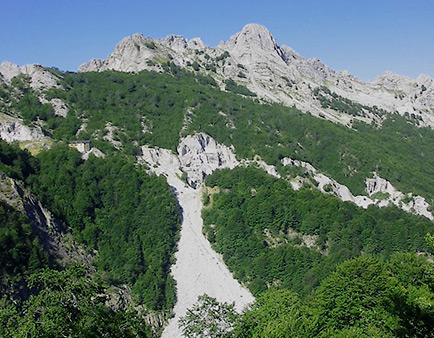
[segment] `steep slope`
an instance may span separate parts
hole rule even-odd
[[[66,118],[58,117],[51,123],[54,129],[46,131],[58,139],[91,139],[93,146],[108,154],[119,151],[134,155],[138,154],[141,145],[151,145],[176,151],[180,137],[202,132],[235,151],[238,161],[245,159],[252,161],[258,156],[263,160],[262,167],[277,171],[282,177],[306,175],[311,176],[313,185],[321,187],[331,185],[337,195],[364,205],[375,203],[375,198],[368,202],[369,193],[366,189],[366,180],[372,178],[374,172],[404,194],[395,200],[395,205],[405,198],[405,204],[427,215],[428,205],[421,200],[417,202],[410,194],[424,197],[427,203],[431,204],[434,197],[431,181],[433,151],[431,145],[434,135],[429,128],[418,128],[397,115],[391,115],[383,121],[381,130],[376,126],[360,123],[354,124],[352,129],[304,114],[295,109],[276,104],[261,104],[239,95],[219,90],[211,79],[172,65],[164,66],[166,74],[147,71],[133,74],[120,72],[92,72],[76,74],[62,74],[62,88],[50,90],[50,97],[63,99],[72,109]],[[311,165],[319,172],[308,171],[304,173],[293,166],[281,166],[284,158]],[[187,147],[185,151],[191,152],[193,158],[199,149]],[[339,192],[339,184],[348,188],[349,192]],[[198,163],[190,162],[191,167],[200,165],[201,157],[197,157]],[[325,89],[319,95],[329,95]]]
[[[51,88],[59,87],[59,78],[52,73],[48,71],[42,66],[33,64],[29,65],[25,65],[21,67],[7,61],[5,61],[0,64],[0,69],[1,79],[6,83],[10,84],[12,79],[19,75],[23,75],[27,76],[31,79],[30,84],[32,88],[40,91]]]
[[[354,204],[340,201],[335,197],[304,188],[295,192],[289,183],[283,180],[274,178],[255,168],[245,168],[239,167],[233,170],[216,171],[205,181],[209,194],[206,200],[206,208],[203,214],[205,231],[215,250],[223,255],[225,262],[236,278],[245,283],[255,296],[272,287],[289,289],[302,295],[310,293],[327,274],[340,262],[365,254],[387,257],[396,252],[426,253],[431,251],[424,239],[426,233],[433,230],[432,220],[404,212],[395,207],[381,208],[373,206],[366,209],[358,208]]]
[[[178,147],[178,155],[174,155],[170,150],[156,148],[142,147],[143,156],[139,157],[139,162],[149,165],[149,170],[157,174],[166,176],[169,185],[177,198],[182,216],[182,226],[178,246],[178,250],[175,255],[176,262],[172,269],[172,274],[177,283],[177,301],[174,308],[175,317],[171,320],[163,333],[163,337],[172,338],[183,336],[178,327],[179,318],[185,315],[187,310],[196,302],[198,297],[204,294],[210,295],[222,302],[235,302],[237,311],[240,311],[254,300],[250,292],[237,282],[227,268],[221,257],[212,249],[210,244],[202,233],[203,223],[201,215],[202,205],[202,192],[201,188],[204,178],[215,170],[223,168],[233,168],[237,163],[234,156],[228,148],[217,143],[207,135],[199,134],[185,137]],[[187,185],[181,178],[182,172],[186,173],[186,179],[192,186]]]
[[[92,260],[92,256],[86,252],[83,248],[72,240],[71,236],[56,218],[52,214],[50,211],[43,207],[40,201],[17,181],[0,172],[0,200],[14,208],[25,216],[32,225],[34,233],[38,236],[45,251],[49,253],[61,266],[66,266],[70,264],[79,262],[88,264]]]
[[[318,59],[305,59],[288,46],[279,46],[266,27],[255,24],[248,24],[238,33],[232,36],[227,42],[223,42],[214,48],[206,47],[200,39],[187,40],[180,36],[169,36],[164,39],[155,40],[136,34],[121,41],[107,60],[93,60],[79,68],[79,72],[113,70],[128,72],[137,72],[145,69],[163,71],[162,65],[169,60],[179,66],[209,75],[216,79],[224,89],[224,82],[230,79],[246,87],[264,100],[282,103],[289,106],[295,105],[302,111],[346,125],[351,125],[354,120],[381,123],[385,114],[397,112],[418,126],[434,126],[434,87],[433,80],[423,75],[414,80],[388,73],[381,76],[371,83],[364,83],[345,71],[335,71],[325,65]],[[317,90],[325,86],[329,92],[320,97]]]

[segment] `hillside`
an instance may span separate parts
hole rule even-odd
[[[344,72],[334,71],[316,59],[305,59],[289,47],[279,45],[264,26],[251,24],[215,48],[205,46],[200,39],[187,40],[177,35],[157,40],[138,34],[123,39],[106,60],[92,60],[74,73],[36,65],[18,66],[8,62],[0,63],[0,243],[3,263],[0,278],[0,334],[6,337],[19,337],[20,332],[31,332],[30,336],[88,336],[91,332],[116,337],[182,337],[181,326],[197,299],[208,302],[207,327],[229,327],[226,337],[372,337],[430,337],[433,315],[432,245],[434,192],[434,80],[422,75],[416,81],[389,73],[367,84]],[[85,141],[89,149],[73,149],[71,141]],[[360,288],[360,297],[353,301],[351,288]],[[40,312],[45,326],[34,320]],[[216,307],[227,314],[214,315]],[[226,309],[221,303],[235,303]],[[266,316],[274,311],[282,316]],[[60,304],[69,304],[62,312]]]

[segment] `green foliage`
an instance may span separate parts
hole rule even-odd
[[[234,304],[220,303],[214,298],[213,298],[205,294],[198,297],[198,301],[192,308],[187,310],[187,314],[179,320],[179,326],[183,331],[183,336],[190,338],[219,338],[230,337],[235,325],[239,319],[239,315],[235,311]]]
[[[145,46],[150,49],[156,49],[157,47],[154,41],[148,40],[150,41],[147,41],[145,42]]]
[[[381,322],[388,330],[393,331],[397,329],[397,322],[390,312],[392,304],[393,293],[395,286],[382,262],[375,258],[367,256],[363,256],[353,261],[345,262],[337,268],[337,271],[324,280],[316,292],[316,296],[314,305],[318,313],[319,326],[322,331],[328,328],[341,329],[347,326],[351,327],[357,325],[362,318],[368,323],[372,323]]]
[[[105,277],[113,284],[129,284],[140,302],[152,309],[171,309],[175,299],[174,285],[169,274],[171,259],[176,241],[179,222],[179,217],[176,203],[164,179],[147,175],[132,162],[122,155],[110,156],[102,159],[91,156],[87,161],[83,161],[79,153],[65,146],[57,146],[51,150],[40,154],[38,158],[41,164],[40,174],[32,178],[32,188],[45,205],[57,216],[72,228],[74,235],[90,249],[96,249],[98,253],[98,267],[105,273]]]
[[[116,312],[106,306],[105,289],[101,281],[88,275],[84,267],[73,266],[64,271],[57,271],[48,269],[42,270],[31,275],[27,282],[32,289],[38,292],[17,306],[10,304],[0,304],[0,335],[5,338],[38,337],[147,337],[152,337],[146,326],[141,323],[136,313],[120,310]]]
[[[365,180],[375,171],[403,192],[409,192],[426,197],[429,201],[434,200],[434,133],[429,129],[416,127],[397,115],[392,115],[384,120],[381,129],[362,123],[354,123],[353,127],[357,131],[301,113],[295,109],[275,104],[259,104],[250,98],[234,94],[250,95],[245,88],[229,80],[226,84],[228,92],[219,91],[213,79],[186,71],[169,62],[162,65],[167,74],[144,71],[137,74],[112,72],[71,74],[63,74],[62,83],[65,89],[50,89],[50,97],[62,98],[72,111],[71,116],[86,121],[88,128],[77,137],[91,139],[106,152],[114,151],[110,145],[103,145],[102,137],[106,134],[105,127],[109,122],[118,129],[116,133],[126,152],[133,154],[139,145],[148,144],[175,150],[179,140],[179,136],[201,131],[209,134],[219,142],[234,146],[239,157],[250,158],[258,154],[266,163],[278,165],[282,157],[290,157],[308,162],[346,186],[355,194],[364,194]],[[65,131],[59,131],[60,126],[53,126],[54,137],[67,139],[78,126],[77,120],[71,118]],[[351,109],[367,111],[379,115],[384,113],[376,107],[355,107],[349,102]],[[194,107],[194,113],[191,123],[182,131],[185,113]],[[326,93],[318,88],[318,94],[335,97],[334,93]],[[228,128],[228,118],[237,129]],[[225,111],[226,117],[218,115]],[[144,125],[148,131],[143,133]]]
[[[291,294],[267,293],[242,323],[241,338],[251,335],[273,337],[301,336],[344,337],[430,337],[432,331],[432,272],[421,258],[392,256],[397,251],[432,251],[424,239],[424,234],[433,231],[432,223],[394,208],[380,209],[372,206],[365,211],[326,195],[305,189],[295,193],[286,182],[275,180],[254,169],[237,169],[232,172],[223,171],[208,178],[207,184],[223,188],[204,212],[206,232],[210,240],[240,280],[245,281],[255,294],[262,294],[271,286],[299,292],[301,300]],[[185,71],[170,62],[161,65],[167,74],[144,71],[135,75],[113,72],[73,74],[55,73],[63,76],[61,89],[52,89],[45,93],[47,99],[62,98],[71,110],[66,118],[54,116],[51,106],[40,103],[25,77],[14,77],[13,86],[19,93],[19,99],[12,97],[8,91],[0,90],[0,97],[11,102],[14,110],[19,111],[28,123],[40,119],[54,138],[68,140],[75,137],[92,139],[92,143],[109,155],[115,149],[103,139],[108,123],[113,126],[114,138],[121,142],[123,154],[136,155],[139,145],[148,144],[176,150],[180,135],[201,131],[209,134],[219,142],[234,146],[240,159],[259,155],[283,174],[305,174],[280,166],[280,160],[286,156],[306,161],[350,188],[354,194],[364,193],[364,180],[376,171],[399,189],[434,200],[434,133],[429,129],[415,127],[404,118],[393,115],[383,121],[381,129],[361,123],[353,123],[354,130],[303,114],[295,109],[275,104],[258,104],[249,90],[230,80],[225,83],[227,92],[220,91],[214,79]],[[114,284],[128,283],[139,300],[152,309],[169,309],[175,301],[174,282],[168,274],[179,222],[176,204],[163,179],[147,176],[128,159],[119,154],[102,159],[92,158],[84,163],[77,152],[60,147],[39,156],[41,168],[26,153],[0,143],[0,170],[15,178],[29,182],[42,201],[71,227],[80,241],[98,252],[98,266],[107,281]],[[31,270],[47,263],[32,253],[38,245],[25,222],[5,208],[2,222],[16,224],[2,232],[4,252],[18,258],[16,252],[22,252],[23,261],[4,267]],[[314,91],[324,107],[355,115],[370,113],[380,116],[385,113],[376,107],[367,107],[345,99],[325,88]],[[392,258],[386,263],[377,258],[366,257],[341,265],[335,274],[329,275],[336,265],[364,253]],[[0,323],[11,313],[19,314],[19,309],[7,305],[0,312]],[[215,72],[215,62],[224,62],[230,55],[226,52],[204,67]],[[63,319],[70,314],[53,307],[52,313],[60,312],[57,324],[70,327]],[[315,236],[313,246],[307,249],[302,235]],[[190,124],[183,126],[186,110],[194,111]],[[304,299],[321,283],[312,302]],[[0,327],[20,327],[16,319]],[[94,325],[111,327],[109,323],[97,319]],[[44,326],[42,336],[57,334]],[[86,130],[75,135],[82,122],[87,124]],[[99,311],[90,310],[91,318],[99,318]],[[291,238],[289,229],[299,235]],[[234,127],[228,129],[228,119]]]
[[[192,66],[195,71],[199,71],[200,69],[200,67],[197,61],[194,61],[192,65]]]
[[[433,337],[434,321],[434,272],[432,264],[428,263],[425,258],[410,254],[399,254],[391,257],[390,261],[384,262],[372,257],[366,256],[344,263],[322,283],[316,292],[315,297],[312,303],[315,313],[318,317],[318,327],[320,331],[340,330],[350,327],[358,327],[366,331],[376,326],[385,336],[412,337]]]
[[[425,239],[427,243],[430,247],[432,249],[434,249],[434,236],[433,236],[429,233],[427,233],[425,237]]]
[[[9,144],[1,140],[0,141],[0,172],[4,173],[9,177],[23,181],[25,181],[29,175],[37,173],[39,168],[37,160],[26,150],[21,150],[17,144]]]
[[[256,300],[251,309],[245,312],[233,332],[233,337],[241,338],[254,337],[317,337],[322,338],[335,337],[379,338],[406,337],[434,337],[434,313],[433,309],[434,299],[434,272],[432,264],[427,262],[426,258],[412,254],[397,254],[385,261],[369,256],[363,256],[343,263],[322,282],[318,289],[305,300],[299,300],[297,296],[285,290],[269,290]]]
[[[355,116],[366,116],[368,112],[380,116],[384,115],[387,112],[381,109],[376,106],[371,107],[360,104],[343,97],[335,93],[330,91],[326,86],[322,86],[316,88],[313,92],[314,96],[319,100],[323,108],[329,108],[337,111],[343,113],[349,114]]]
[[[169,62],[164,67],[169,74],[159,74],[145,71],[134,75],[116,72],[72,74],[64,74],[64,85],[68,91],[58,90],[52,91],[52,95],[61,98],[70,104],[81,118],[87,120],[87,131],[80,133],[79,138],[93,139],[97,138],[102,139],[106,132],[104,130],[108,122],[119,129],[117,136],[125,147],[134,143],[141,145],[149,144],[172,149],[176,149],[186,110],[191,107],[199,105],[202,100],[197,99],[204,93],[202,88],[211,88],[217,85],[211,77],[195,76]],[[143,132],[143,123],[147,126],[149,132]]]
[[[17,112],[23,119],[26,124],[31,124],[37,121],[43,121],[43,132],[58,139],[68,140],[75,135],[80,125],[80,120],[76,117],[73,109],[70,110],[66,118],[54,115],[54,109],[50,103],[46,103],[42,104],[39,99],[39,94],[34,91],[29,85],[30,79],[24,76],[17,76],[12,79],[12,86],[19,91],[19,95],[14,95],[11,99],[11,108],[8,108],[6,112],[10,113],[10,110]],[[45,98],[49,100],[56,97],[56,89],[51,89],[46,92]],[[58,75],[62,75],[58,71]]]
[[[375,193],[370,197],[373,199],[384,200],[389,198],[390,196],[390,194],[386,192],[383,192],[379,191]]]
[[[241,85],[236,84],[236,82],[235,81],[231,79],[227,79],[226,81],[225,79],[225,88],[226,90],[235,94],[239,94],[247,96],[254,97],[256,96],[256,94],[252,92],[247,88]]]
[[[48,103],[41,104],[38,98],[34,92],[30,91],[25,94],[17,101],[13,103],[13,108],[19,112],[27,124],[38,119],[45,121],[47,121],[50,119],[55,119],[54,111],[52,106]]]
[[[50,259],[47,253],[43,249],[38,237],[33,233],[32,228],[27,219],[17,211],[0,200],[0,294],[6,291],[4,287],[11,283],[19,282],[22,277],[42,267],[50,265]]]
[[[297,338],[308,337],[312,337],[315,321],[306,318],[304,306],[296,295],[286,290],[270,290],[257,299],[251,308],[244,314],[234,330],[234,337],[241,338],[260,338],[264,337],[271,338],[281,338],[292,337]]]
[[[207,178],[206,185],[219,187],[221,192],[213,196],[213,203],[203,211],[205,232],[217,251],[223,255],[225,261],[238,279],[248,283],[250,290],[255,294],[259,294],[272,285],[286,288],[304,295],[308,294],[340,262],[358,256],[362,253],[370,253],[387,257],[397,251],[407,251],[414,252],[430,250],[424,239],[425,234],[433,229],[433,225],[428,219],[412,215],[393,207],[380,209],[373,206],[366,210],[356,207],[353,203],[342,202],[335,197],[312,190],[293,191],[289,183],[274,178],[256,168],[237,168],[233,170],[217,171]],[[301,239],[302,235],[315,236],[312,248],[306,248]],[[293,232],[298,233],[298,241],[289,235]]]
[[[230,55],[228,51],[225,51],[225,52],[217,57],[216,56],[216,61],[218,62],[222,61],[224,62],[226,58],[230,57]]]

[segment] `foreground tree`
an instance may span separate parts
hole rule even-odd
[[[241,338],[258,338],[262,337],[273,338],[282,338],[291,337],[295,338],[312,337],[313,328],[316,320],[310,318],[309,320],[305,314],[306,309],[300,300],[297,295],[287,290],[269,290],[256,300],[251,309],[244,314],[238,324],[234,332],[234,337]]]
[[[179,326],[183,331],[184,336],[190,338],[215,338],[232,337],[232,332],[236,324],[239,319],[239,315],[235,312],[234,304],[220,303],[214,298],[213,298],[205,294],[198,297],[198,300],[192,309],[187,310],[187,314],[183,317],[180,320]]]
[[[233,306],[218,303],[215,299],[203,295],[194,307],[181,321],[185,336],[192,338],[206,337],[245,338],[284,338],[288,337],[301,338],[393,338],[397,337],[408,338],[434,338],[434,265],[421,255],[405,253],[398,253],[385,260],[373,256],[365,255],[342,263],[328,277],[323,280],[318,288],[305,299],[301,299],[294,293],[284,289],[280,290],[271,289],[263,293],[248,310],[238,317],[233,310]]]
[[[94,338],[101,337],[125,337],[129,338],[148,337],[153,337],[135,312],[123,311],[115,311],[106,306],[106,291],[100,280],[88,274],[83,266],[72,266],[66,270],[60,271],[45,269],[31,275],[27,280],[28,286],[37,292],[17,307],[0,299],[0,336],[5,338],[40,337],[78,337]]]

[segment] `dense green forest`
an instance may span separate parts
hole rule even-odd
[[[52,128],[50,133],[57,139],[90,138],[102,151],[109,152],[115,150],[110,144],[101,140],[109,132],[105,127],[111,124],[114,140],[121,142],[123,151],[130,154],[137,154],[139,145],[148,144],[175,150],[179,140],[179,136],[201,131],[209,134],[219,142],[235,147],[238,158],[251,158],[258,154],[268,163],[280,166],[280,159],[286,156],[306,161],[343,184],[347,185],[354,194],[364,194],[364,180],[376,171],[402,191],[423,195],[431,204],[434,198],[434,151],[433,147],[434,135],[430,129],[418,128],[399,115],[390,114],[380,126],[354,122],[353,129],[301,113],[297,109],[275,104],[259,103],[258,98],[244,97],[249,94],[235,91],[244,95],[221,91],[212,78],[194,74],[168,63],[163,74],[148,71],[132,74],[110,71],[99,73],[57,73],[61,78],[62,89],[51,89],[45,93],[47,99],[60,98],[68,104],[70,112],[65,119],[52,115],[47,120],[47,127]],[[358,114],[355,110],[367,110],[364,106],[359,107],[347,103],[336,109]],[[75,135],[82,121],[86,124],[86,129]],[[379,116],[385,112],[373,111]]]
[[[92,266],[59,266],[43,249],[28,220],[8,205],[0,202],[0,335],[6,337],[43,337],[64,335],[74,337],[149,337],[151,333],[133,309],[112,310],[106,303],[114,287],[129,286],[135,304],[160,313],[169,313],[175,301],[175,284],[169,272],[177,242],[180,219],[176,202],[163,177],[149,176],[134,162],[140,146],[145,144],[176,150],[180,137],[196,132],[204,132],[228,146],[233,145],[238,158],[252,158],[257,154],[283,174],[289,173],[279,162],[284,156],[306,161],[351,189],[354,194],[363,194],[366,178],[376,171],[400,190],[424,196],[430,204],[434,204],[434,133],[430,129],[416,127],[404,118],[377,110],[370,111],[385,118],[381,126],[354,122],[352,129],[303,114],[294,107],[262,103],[246,88],[229,81],[225,83],[226,92],[220,90],[214,79],[185,71],[168,62],[162,74],[147,71],[131,74],[110,71],[101,73],[64,73],[52,70],[60,79],[61,88],[44,91],[45,99],[60,98],[70,107],[67,117],[56,116],[50,103],[42,104],[25,76],[15,77],[11,88],[1,88],[2,112],[21,115],[25,123],[41,125],[45,133],[56,141],[53,148],[34,157],[15,146],[0,142],[0,172],[20,181],[59,219],[94,259]],[[211,195],[205,195],[204,230],[215,249],[222,254],[231,271],[259,298],[252,308],[237,320],[233,318],[234,329],[228,337],[431,337],[433,330],[434,269],[422,253],[434,252],[424,240],[426,233],[434,233],[433,223],[425,218],[406,213],[394,207],[380,209],[372,205],[366,210],[310,188],[294,191],[288,182],[276,179],[255,168],[217,171],[206,179],[206,186],[215,188]],[[325,106],[354,115],[363,115],[368,110],[320,87],[316,96]],[[90,157],[85,162],[79,153],[65,145],[71,139],[87,139],[106,154],[105,158]]]
[[[0,200],[0,294],[8,293],[8,290],[14,292],[17,283],[25,276],[43,267],[50,266],[53,264],[50,257],[43,249],[39,242],[39,239],[32,230],[28,220],[24,216],[14,209]]]
[[[365,255],[342,263],[322,281],[319,287],[306,299],[302,299],[296,294],[285,289],[281,290],[271,289],[261,295],[250,308],[241,315],[237,315],[230,304],[220,304],[210,297],[201,297],[198,302],[181,321],[186,337],[265,338],[284,338],[288,337],[301,338],[313,337],[334,338],[381,338],[412,337],[429,338],[434,336],[434,268],[424,257],[413,254],[394,254],[388,259],[379,259],[369,255]]]
[[[175,283],[169,273],[170,266],[176,245],[180,220],[176,202],[164,179],[148,175],[129,158],[120,154],[114,154],[103,159],[92,156],[86,161],[81,159],[81,154],[65,145],[60,144],[34,158],[26,151],[21,150],[15,145],[1,142],[0,170],[23,183],[72,231],[74,239],[83,245],[94,257],[95,267],[63,269],[43,249],[25,216],[2,202],[0,206],[0,269],[1,311],[2,337],[22,337],[18,332],[32,331],[32,336],[50,336],[62,328],[77,337],[82,335],[99,337],[101,333],[113,332],[113,336],[137,337],[148,329],[139,327],[138,318],[132,318],[132,312],[114,311],[106,306],[101,292],[112,286],[128,285],[132,292],[134,304],[143,304],[145,309],[169,313],[176,299]],[[47,327],[31,320],[39,313],[41,306]],[[18,318],[13,317],[18,313],[27,314]],[[95,281],[95,285],[89,283],[88,279]],[[60,325],[57,329],[49,326]],[[65,303],[71,304],[62,309]],[[15,331],[17,325],[21,330]]]
[[[174,283],[169,274],[171,259],[176,244],[179,221],[179,217],[176,202],[166,183],[164,178],[148,175],[125,156],[117,154],[102,159],[91,156],[87,161],[83,161],[79,152],[61,145],[39,155],[40,170],[38,175],[29,178],[32,189],[45,205],[71,228],[76,238],[88,248],[98,250],[98,266],[113,284],[129,284],[140,302],[154,310],[169,309],[173,306],[175,299]]]
[[[394,207],[382,208],[372,206],[365,210],[357,207],[351,203],[341,201],[335,197],[309,189],[294,191],[288,182],[274,178],[257,168],[235,168],[237,169],[216,171],[205,180],[208,187],[218,187],[220,192],[204,199],[209,201],[203,212],[204,229],[210,241],[218,252],[222,253],[225,261],[236,277],[247,284],[252,292],[257,295],[271,286],[289,289],[302,295],[307,295],[318,286],[320,281],[328,275],[339,262],[362,255],[362,253],[386,257],[396,252],[410,252],[431,251],[424,239],[426,233],[434,231],[433,223],[425,218],[407,213]],[[303,242],[303,235],[310,235],[308,244]]]
[[[107,295],[107,286],[96,274],[90,275],[83,266],[72,266],[65,270],[40,269],[30,275],[23,281],[33,292],[28,298],[7,302],[5,298],[0,298],[0,336],[6,338],[39,337],[112,337],[140,338],[153,337],[150,330],[145,326],[136,311],[122,309],[115,311],[106,305]]]

